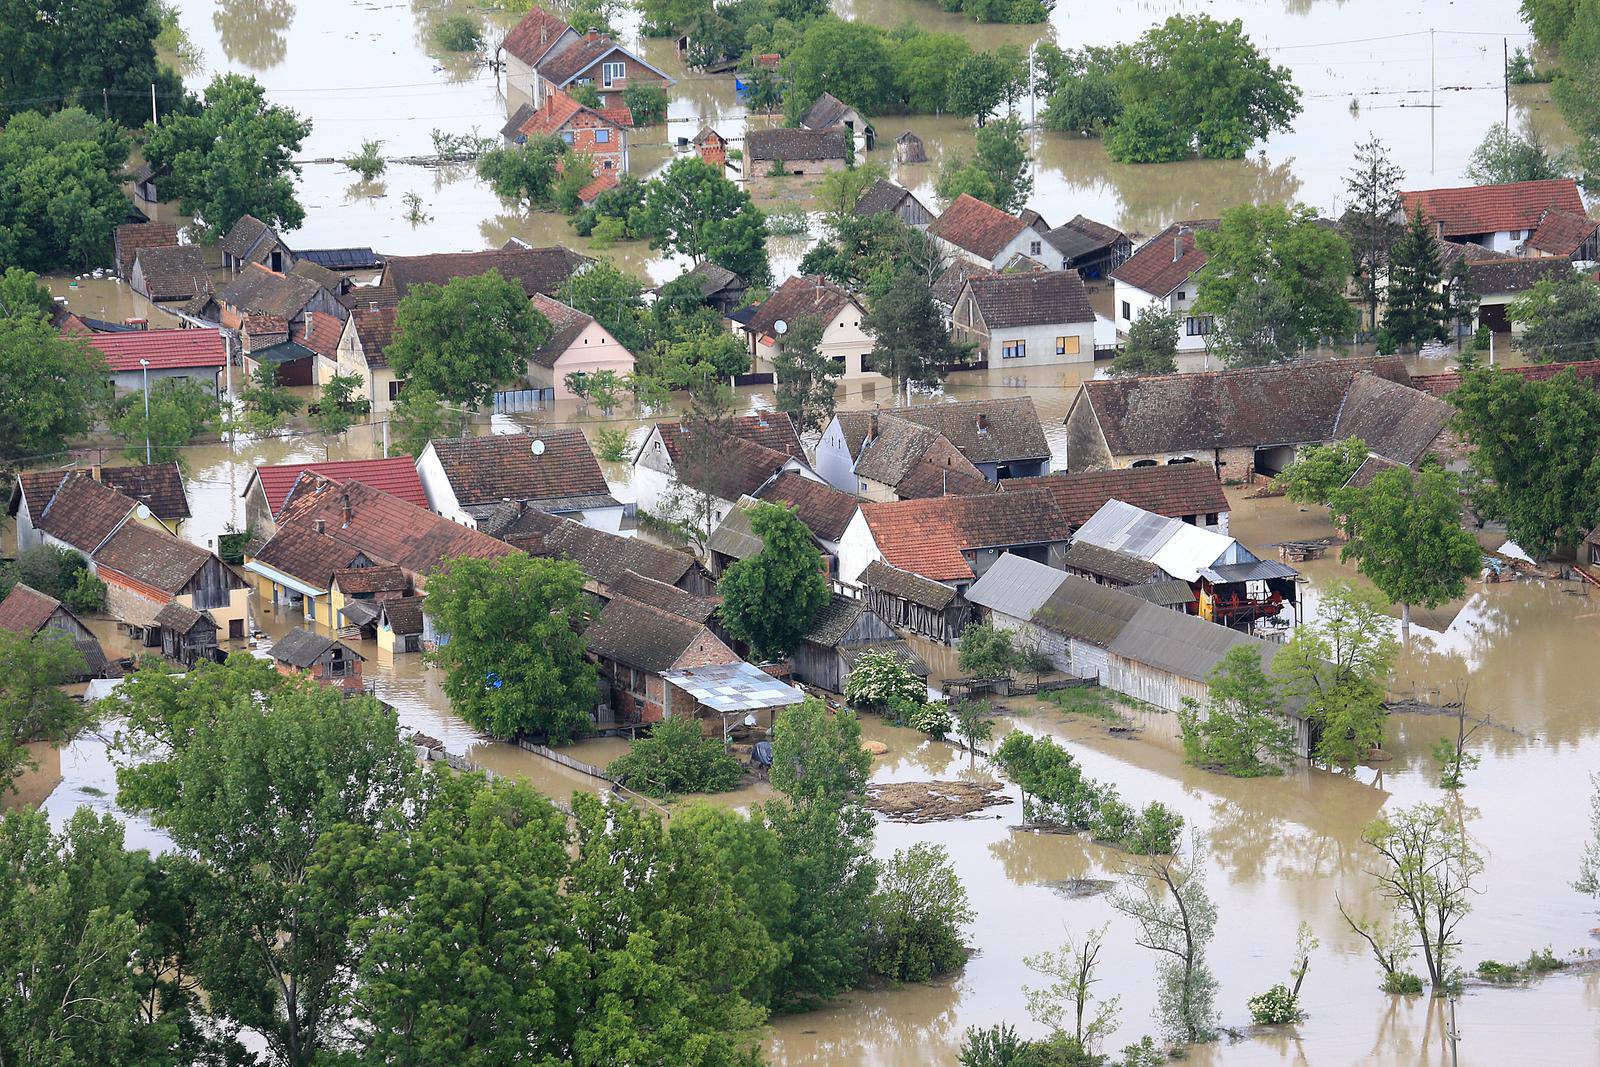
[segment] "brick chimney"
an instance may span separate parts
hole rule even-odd
[[[876,403],[870,417],[868,441],[876,439],[879,434],[879,410],[881,406]]]
[[[1173,262],[1178,262],[1184,254],[1183,241],[1184,234],[1192,234],[1192,229],[1187,226],[1180,226],[1175,233],[1174,239]]]
[[[348,491],[347,490],[341,493],[341,498],[343,517],[343,527],[348,527],[352,521],[353,513]]]

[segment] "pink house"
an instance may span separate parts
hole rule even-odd
[[[546,399],[570,399],[574,396],[565,383],[566,376],[576,371],[589,374],[608,369],[621,376],[631,373],[635,365],[634,355],[592,317],[543,294],[535,294],[531,301],[533,308],[551,322],[553,332],[548,342],[527,360],[527,377],[530,385],[543,391]]]

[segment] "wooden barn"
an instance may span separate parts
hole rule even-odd
[[[862,600],[836,593],[813,621],[810,629],[793,655],[793,679],[833,693],[842,693],[845,680],[862,655],[869,651],[889,651],[897,653],[918,676],[927,677],[928,668],[890,626],[875,614]]]
[[[928,159],[923,141],[919,136],[908,130],[903,132],[896,138],[894,152],[896,162],[904,164],[926,163]]]
[[[892,627],[905,630],[948,644],[958,640],[969,619],[970,607],[953,587],[895,567],[880,560],[874,560],[867,565],[860,577],[865,602],[875,616]]]

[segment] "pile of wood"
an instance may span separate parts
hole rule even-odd
[[[884,815],[890,821],[908,823],[926,823],[979,817],[986,808],[1009,805],[1012,801],[1006,796],[1000,783],[979,783],[963,781],[930,781],[869,784],[867,807]]]

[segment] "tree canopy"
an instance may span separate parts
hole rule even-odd
[[[1507,309],[1509,318],[1523,328],[1513,339],[1513,345],[1536,363],[1576,362],[1600,358],[1600,283],[1576,271],[1564,272],[1542,279],[1526,293],[1512,302]]]
[[[1565,173],[1563,162],[1534,135],[1525,135],[1510,131],[1502,123],[1491,126],[1471,156],[1463,175],[1472,185],[1483,185],[1546,180],[1563,177]]]
[[[264,88],[251,77],[235,74],[217,75],[206,89],[204,106],[195,112],[171,115],[148,131],[143,154],[153,167],[170,171],[159,186],[163,198],[179,200],[182,211],[194,217],[211,241],[220,238],[246,213],[279,230],[294,230],[304,221],[305,211],[296,198],[294,182],[300,170],[293,162],[312,126],[289,108],[267,102]]]
[[[1442,287],[1443,277],[1438,244],[1431,226],[1418,208],[1390,248],[1387,301],[1381,322],[1380,345],[1416,348],[1430,340],[1447,340],[1446,326],[1449,316]]]
[[[497,385],[520,377],[528,358],[550,337],[551,325],[530,303],[522,287],[492,269],[485,274],[453,278],[443,286],[427,283],[412,287],[400,301],[396,313],[394,339],[387,348],[387,359],[409,386],[426,388],[448,402],[476,406],[489,401]]]
[[[816,315],[801,315],[789,324],[789,329],[779,340],[777,353],[773,359],[777,408],[791,417],[797,431],[803,435],[821,431],[833,417],[838,382],[844,369],[839,362],[821,352],[821,343],[826,324]]]
[[[9,31],[0,40],[0,70],[4,70],[5,96],[12,101],[38,101],[49,107],[102,109],[119,124],[136,127],[149,118],[152,83],[166,110],[180,105],[181,81],[157,58],[156,43],[161,27],[157,6],[142,0],[46,0],[34,3],[6,2],[0,19]],[[14,105],[0,109],[9,118]]]
[[[0,264],[34,270],[85,270],[110,264],[113,229],[128,218],[130,204],[118,185],[128,146],[117,130],[75,106],[47,117],[31,110],[12,116],[0,133]]]
[[[649,184],[637,229],[650,236],[652,247],[664,248],[688,257],[695,265],[708,260],[734,272],[754,286],[766,283],[771,276],[765,249],[766,221],[747,193],[732,183],[718,169],[693,156],[673,161],[660,176]]]
[[[34,742],[66,743],[92,719],[85,704],[59,687],[78,678],[84,667],[84,657],[63,633],[47,628],[38,634],[24,634],[0,628],[0,797],[13,788],[16,776],[34,764],[26,746]]]
[[[949,202],[966,193],[1006,211],[1015,213],[1023,209],[1032,191],[1034,180],[1030,172],[1028,141],[1020,119],[1010,118],[986,125],[977,132],[975,154],[970,158],[953,153],[942,163],[935,189],[942,200]]]
[[[963,353],[944,328],[941,315],[933,300],[929,280],[910,270],[897,271],[886,290],[872,302],[862,326],[873,336],[874,344],[868,358],[871,366],[894,381],[897,395],[902,395],[910,385],[924,386],[937,384],[943,377],[942,365],[956,361]]]
[[[39,457],[62,450],[68,440],[91,429],[96,409],[105,396],[109,373],[99,352],[80,339],[60,333],[41,316],[27,313],[17,317],[0,317],[0,461],[14,463],[28,457]]]
[[[1405,173],[1393,160],[1383,142],[1374,137],[1356,146],[1352,166],[1345,180],[1346,209],[1339,221],[1339,227],[1351,250],[1354,281],[1368,309],[1367,324],[1374,329],[1377,323],[1380,293],[1379,276],[1388,261],[1390,249],[1404,228],[1396,220],[1403,208],[1399,190]]]
[[[717,587],[723,598],[722,619],[731,635],[750,644],[756,657],[778,660],[795,649],[819,611],[829,603],[830,595],[821,556],[807,527],[788,508],[772,503],[759,503],[749,513],[752,533],[762,541],[762,550],[728,567]]]
[[[1177,372],[1176,357],[1179,325],[1176,316],[1169,311],[1148,306],[1136,316],[1130,325],[1126,342],[1112,362],[1111,373],[1115,376],[1133,376],[1168,374]]]

